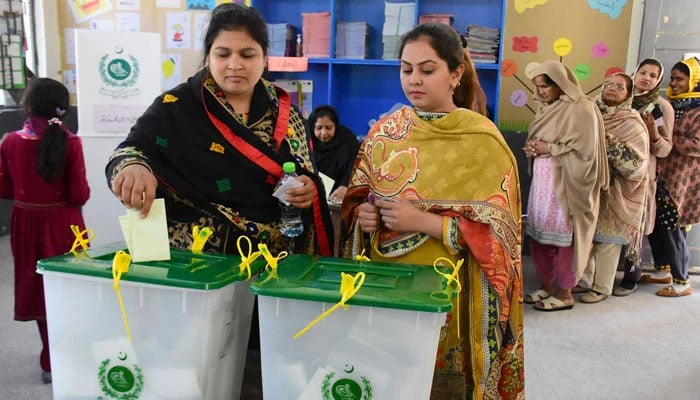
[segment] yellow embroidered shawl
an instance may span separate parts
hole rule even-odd
[[[521,240],[521,202],[516,162],[501,134],[490,120],[470,110],[458,109],[437,120],[423,121],[411,107],[405,107],[381,119],[370,131],[360,150],[342,207],[343,221],[347,238],[345,256],[354,256],[367,249],[371,259],[432,265],[435,258],[442,256],[452,259],[465,258],[466,281],[462,294],[469,311],[460,318],[469,318],[470,342],[470,359],[468,363],[475,386],[474,398],[493,398],[488,392],[506,390],[511,394],[499,394],[497,398],[518,398],[523,392],[523,383],[518,379],[523,364],[522,341],[522,280],[520,260]],[[380,199],[407,198],[420,210],[445,216],[443,226],[450,217],[459,218],[459,232],[469,249],[461,254],[449,254],[449,239],[417,238],[415,233],[399,233],[380,230],[378,242],[370,250],[368,236],[362,233],[356,221],[356,208],[366,201],[370,190]],[[498,355],[485,366],[483,359],[490,359],[494,354],[482,354],[482,349],[489,348],[488,335],[482,335],[483,327],[488,325],[488,312],[482,284],[484,277],[499,300],[497,325],[496,344],[492,351]],[[376,250],[392,243],[398,244],[393,253],[380,253]],[[503,381],[513,380],[505,390]]]

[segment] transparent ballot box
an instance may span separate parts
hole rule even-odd
[[[170,249],[171,260],[132,263],[118,280],[113,278],[112,264],[117,251],[125,249],[124,243],[93,248],[76,256],[71,254],[40,260],[37,271],[43,275],[50,346],[54,399],[163,399],[239,399],[255,297],[250,291],[247,271],[240,271],[240,257],[209,254],[195,254],[187,250]],[[264,262],[253,265],[252,273],[263,266]]]
[[[446,287],[446,280],[430,266],[359,261],[316,256],[292,255],[282,260],[276,271],[263,273],[250,287],[258,296],[264,398],[277,400],[360,399],[429,399],[440,331],[452,306]],[[344,304],[347,310],[339,302],[343,296],[340,289],[349,278],[356,291]],[[317,318],[331,309],[336,309],[320,319]]]

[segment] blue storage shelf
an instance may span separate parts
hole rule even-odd
[[[372,0],[252,0],[252,5],[262,13],[268,23],[285,22],[295,26],[301,34],[302,13],[330,11],[330,25],[329,58],[309,58],[309,70],[301,73],[270,73],[271,79],[312,79],[314,84],[313,105],[331,104],[338,110],[341,123],[347,126],[358,136],[366,136],[369,121],[377,118],[397,103],[410,104],[404,95],[400,85],[398,60],[382,60],[382,33],[384,21],[384,1]],[[417,23],[419,16],[425,14],[450,14],[454,16],[453,27],[463,36],[470,23],[499,29],[503,35],[506,0],[389,0],[393,3],[415,3],[413,25]],[[336,22],[361,22],[367,22],[370,28],[369,59],[355,59],[335,58],[335,44]],[[498,64],[475,63],[480,81],[486,93],[491,120],[497,120],[500,82],[500,64],[504,40],[501,36],[501,47],[498,53]]]

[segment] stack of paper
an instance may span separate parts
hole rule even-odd
[[[291,57],[296,56],[296,28],[290,24],[282,23],[275,24],[267,24],[269,36],[269,56],[282,56]]]
[[[383,26],[382,36],[383,48],[383,59],[397,59],[398,44],[401,36],[413,28],[415,8],[415,3],[393,3],[385,2],[385,22]]]
[[[302,13],[302,40],[303,56],[308,57],[329,57],[330,25],[330,12],[318,12],[316,13]]]
[[[367,22],[337,22],[336,31],[336,50],[335,57],[338,58],[365,59],[369,57],[370,28]]]
[[[497,63],[497,57],[500,39],[500,30],[496,28],[492,28],[471,24],[470,24],[466,31],[466,38],[468,50],[473,62],[478,63]]]

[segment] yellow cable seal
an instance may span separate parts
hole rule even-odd
[[[246,280],[250,279],[252,275],[251,269],[251,265],[258,257],[262,255],[260,251],[252,253],[252,244],[249,238],[244,235],[240,235],[237,240],[237,247],[239,254],[241,257],[241,262],[239,265],[240,272],[238,273],[242,275],[245,270],[247,272],[247,276]],[[244,254],[241,244],[244,239],[247,242],[248,246],[247,254]]]
[[[354,259],[357,261],[371,261],[371,259],[365,255],[365,253],[366,249],[363,249],[361,253],[361,254],[355,256]]]
[[[359,272],[353,276],[347,273],[341,272],[341,282],[340,286],[341,300],[322,314],[293,336],[294,340],[298,338],[309,330],[315,325],[341,306],[347,311],[350,308],[344,303],[353,297],[359,290],[362,286],[365,280],[365,272]]]
[[[130,255],[121,249],[115,253],[112,266],[112,274],[114,282],[113,287],[117,295],[128,340],[131,341],[131,335],[127,317],[126,314],[122,296],[119,285],[120,280],[122,275],[128,272],[131,260]]]
[[[193,242],[191,248],[192,253],[201,254],[204,246],[213,233],[211,229],[207,227],[201,229],[196,225],[192,225],[192,232]]]
[[[449,299],[460,292],[462,288],[459,279],[458,273],[462,266],[464,261],[463,258],[458,260],[456,264],[448,258],[443,257],[439,257],[435,259],[433,266],[435,271],[446,279],[445,292]],[[461,338],[460,321],[460,314],[459,309],[460,301],[458,297],[457,302],[456,315],[458,339]],[[452,273],[444,273],[439,270],[437,266],[448,267],[452,268]],[[444,261],[449,265],[439,265],[439,261]]]
[[[94,230],[87,228],[81,232],[79,226],[75,225],[70,225],[70,228],[74,235],[75,239],[71,248],[70,251],[74,256],[79,257],[78,247],[81,247],[83,252],[84,251],[88,250],[88,246],[90,241],[94,238]]]
[[[276,275],[278,264],[279,261],[284,258],[289,254],[285,251],[280,252],[276,257],[271,254],[266,244],[262,243],[258,243],[258,248],[260,252],[267,262],[265,269],[270,269],[271,273]]]

